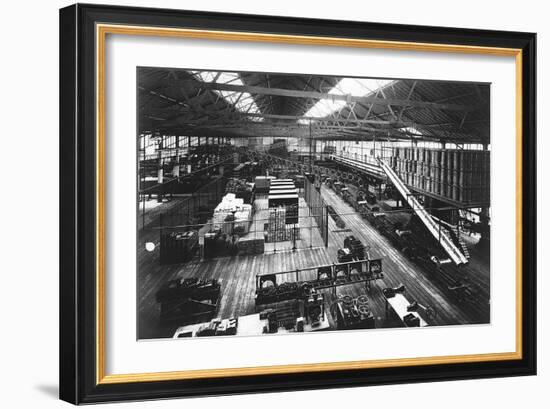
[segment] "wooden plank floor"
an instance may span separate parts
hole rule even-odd
[[[345,236],[353,234],[369,247],[371,258],[383,258],[384,281],[375,283],[368,294],[370,307],[377,321],[377,327],[394,327],[402,325],[394,315],[385,316],[385,301],[381,291],[385,287],[393,287],[403,283],[406,288],[405,296],[410,300],[434,307],[438,314],[433,320],[423,316],[430,325],[447,325],[489,322],[489,269],[473,250],[471,265],[457,273],[452,269],[443,272],[420,268],[392,246],[390,242],[364,220],[347,204],[331,190],[323,186],[322,194],[326,202],[341,214],[346,224],[344,231],[337,228],[333,220],[329,216],[329,248],[322,247],[319,232],[315,229],[311,229],[311,236],[299,245],[296,251],[287,250],[254,255],[226,257],[201,261],[197,259],[184,264],[161,266],[158,260],[159,233],[155,229],[139,232],[138,267],[138,317],[139,339],[170,337],[179,324],[159,326],[159,307],[155,301],[155,294],[165,281],[176,278],[195,277],[206,279],[219,279],[222,284],[222,294],[218,316],[224,318],[249,314],[255,311],[254,299],[256,274],[285,271],[336,262],[337,249],[342,247]],[[474,307],[466,303],[458,303],[447,287],[456,274],[468,274],[474,277],[476,285],[480,290],[477,295],[482,298]],[[354,297],[367,293],[362,285],[338,287],[337,293]],[[147,252],[144,247],[148,241],[157,244],[155,251]],[[293,281],[294,275],[290,274],[288,279]],[[306,207],[300,214],[307,211]]]
[[[334,207],[338,213],[344,214],[343,218],[346,224],[363,243],[371,247],[370,254],[372,258],[383,258],[384,271],[386,275],[384,285],[392,287],[402,283],[406,288],[406,296],[411,300],[415,300],[422,304],[434,307],[438,313],[438,317],[428,322],[433,325],[446,325],[489,322],[489,270],[487,261],[482,259],[478,253],[473,248],[471,264],[459,268],[452,265],[445,265],[438,269],[433,265],[424,265],[420,266],[408,259],[371,225],[354,212],[352,208],[347,204],[331,190],[323,186],[322,191],[326,203]],[[477,298],[471,302],[459,303],[448,287],[454,284],[456,280],[468,278],[475,290]]]

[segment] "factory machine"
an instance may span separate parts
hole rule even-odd
[[[361,260],[365,258],[365,251],[366,249],[362,242],[352,235],[349,235],[344,240],[344,247],[338,250],[337,256],[338,262],[347,262],[357,260]]]
[[[287,330],[292,328],[296,331],[329,327],[326,305],[330,305],[330,296],[337,300],[328,311],[332,316],[333,321],[339,329],[374,328],[374,318],[368,307],[367,297],[363,296],[352,300],[338,296],[336,291],[338,287],[354,284],[363,284],[368,291],[372,281],[383,279],[382,264],[382,259],[362,260],[340,263],[284,272],[256,275],[256,291],[255,302],[257,311],[270,311],[272,320],[271,331],[275,331],[275,326],[283,327]],[[292,276],[296,280],[288,280]]]
[[[344,183],[338,180],[338,181],[333,182],[332,185],[333,190],[339,195],[343,194],[342,193],[342,189],[345,189],[346,187]]]
[[[355,298],[348,295],[345,295],[338,298],[331,311],[337,324],[337,329],[341,330],[346,329],[368,329],[375,328],[375,318],[369,307],[368,298],[365,294]]]
[[[220,297],[221,283],[217,280],[204,280],[196,278],[188,278],[182,279],[170,280],[163,285],[156,294],[156,300],[160,305],[160,316],[161,322],[170,322],[187,323],[196,322],[213,317],[216,313]]]
[[[376,212],[380,211],[380,206],[378,205],[376,195],[369,191],[358,190],[356,194],[355,206],[356,210],[358,210],[364,219],[363,212]]]

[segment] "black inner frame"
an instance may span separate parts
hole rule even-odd
[[[528,33],[401,25],[188,11],[78,4],[60,10],[60,360],[60,398],[69,402],[82,403],[244,393],[311,389],[525,375],[536,374],[536,146],[535,138],[536,110],[535,78],[536,56],[536,34]],[[96,384],[96,270],[95,247],[96,198],[95,181],[96,168],[95,87],[95,23],[103,23],[186,28],[364,39],[514,48],[522,50],[523,169],[522,260],[523,277],[522,300],[523,326],[522,331],[522,360],[449,364],[291,374],[112,384]]]

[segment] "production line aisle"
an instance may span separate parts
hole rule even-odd
[[[196,259],[188,263],[160,266],[154,253],[147,253],[144,249],[146,241],[158,242],[158,232],[150,232],[140,237],[138,261],[142,267],[139,271],[147,271],[145,276],[139,278],[140,314],[140,336],[145,338],[171,336],[174,327],[158,328],[158,306],[155,300],[155,293],[166,280],[181,278],[196,277],[202,279],[219,279],[223,288],[217,317],[226,318],[254,313],[255,275],[261,273],[272,273],[317,265],[336,263],[337,250],[342,247],[346,236],[354,235],[366,245],[370,247],[370,258],[383,258],[385,277],[382,283],[373,283],[369,296],[369,304],[377,320],[377,327],[399,326],[392,317],[385,318],[385,300],[382,294],[383,287],[394,287],[404,283],[407,299],[411,302],[416,301],[424,305],[431,306],[437,310],[437,316],[431,320],[430,325],[449,325],[470,322],[479,322],[479,314],[488,318],[489,308],[484,311],[474,311],[466,305],[457,304],[435,273],[420,270],[419,266],[409,260],[384,237],[329,188],[323,185],[321,192],[327,204],[343,215],[346,225],[343,229],[337,227],[334,221],[329,216],[329,248],[321,246],[281,252],[242,256],[224,257],[200,261]],[[364,293],[364,286],[348,286],[338,290],[339,294],[356,297]],[[488,272],[486,279],[482,276],[477,278],[482,283],[488,284]]]
[[[327,204],[333,207],[338,213],[347,215],[342,217],[351,233],[339,233],[341,242],[346,235],[353,234],[365,244],[371,246],[370,252],[371,258],[383,258],[386,275],[383,286],[390,287],[396,286],[401,283],[405,285],[408,298],[433,307],[437,310],[437,316],[430,325],[447,325],[477,322],[488,322],[489,314],[488,295],[486,295],[487,301],[483,310],[473,310],[466,304],[458,304],[450,292],[446,289],[439,272],[431,270],[421,271],[419,266],[407,258],[397,249],[379,232],[359,215],[332,190],[322,185],[322,195]],[[479,277],[475,277],[482,289],[488,288],[489,274],[488,270],[477,273]],[[463,266],[463,275],[471,275],[472,271],[468,266]]]

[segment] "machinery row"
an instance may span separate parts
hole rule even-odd
[[[254,313],[238,317],[220,318],[216,316],[223,288],[219,280],[186,279],[169,281],[157,292],[156,299],[160,306],[161,320],[187,324],[176,328],[173,338],[231,335],[252,335],[323,331],[329,330],[372,329],[389,319],[398,322],[407,327],[420,327],[429,325],[426,320],[436,318],[434,309],[406,299],[404,285],[393,288],[383,286],[385,275],[382,266],[382,259],[371,259],[365,246],[352,235],[344,239],[344,247],[338,250],[336,263],[332,264],[266,274],[256,274],[255,281]],[[380,291],[385,303],[385,316],[376,316],[369,302],[371,296],[381,297],[372,291]],[[344,293],[347,287],[355,287],[355,296]],[[376,289],[371,285],[375,282],[380,282]]]

